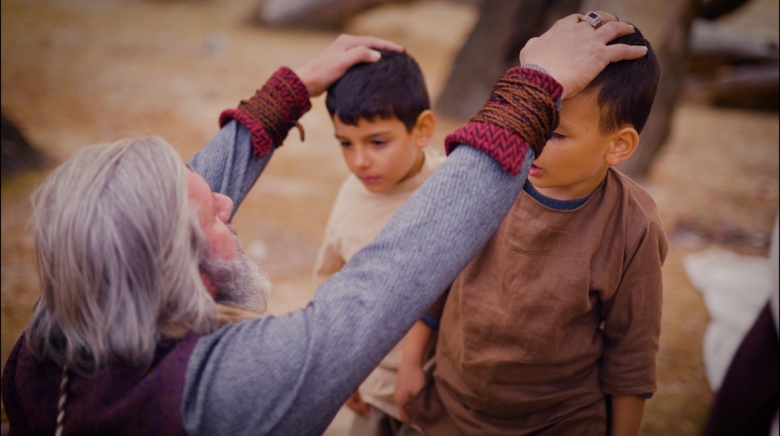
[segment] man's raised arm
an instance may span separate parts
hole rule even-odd
[[[303,140],[303,128],[297,120],[311,108],[310,99],[323,93],[355,63],[377,61],[381,56],[375,49],[402,51],[402,47],[389,41],[374,37],[342,35],[306,64],[294,71],[286,67],[278,69],[253,96],[241,102],[237,108],[224,111],[219,120],[221,129],[188,163],[190,168],[204,177],[214,191],[231,197],[234,203],[231,219],[244,198],[266,166],[276,148],[281,145],[292,127],[297,127]]]

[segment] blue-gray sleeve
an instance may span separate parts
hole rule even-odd
[[[253,152],[250,132],[236,121],[231,120],[200,150],[192,157],[188,164],[191,169],[204,177],[214,191],[228,196],[234,201],[234,206],[231,216],[231,220],[237,209],[269,161],[273,153],[273,147],[264,157],[257,157]]]
[[[322,434],[344,402],[383,357],[454,279],[458,273],[496,230],[520,192],[534,155],[528,152],[519,175],[510,176],[489,156],[471,147],[463,146],[455,149],[441,167],[416,192],[389,222],[373,242],[354,255],[342,270],[318,288],[312,302],[305,308],[280,317],[266,317],[226,326],[199,340],[188,364],[182,407],[184,426],[190,434],[269,434],[292,435]]]

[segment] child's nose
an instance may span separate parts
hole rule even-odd
[[[355,155],[355,165],[358,167],[364,168],[369,166],[370,165],[370,161],[369,157],[366,152],[358,149]]]

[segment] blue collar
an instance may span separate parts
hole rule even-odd
[[[550,198],[543,195],[537,191],[530,181],[526,180],[523,190],[536,200],[545,206],[557,210],[572,210],[577,208],[584,204],[588,200],[589,196],[583,198],[572,200],[559,200]]]

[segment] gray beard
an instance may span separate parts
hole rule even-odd
[[[265,313],[267,309],[267,301],[271,291],[271,283],[269,277],[261,267],[244,253],[234,227],[229,225],[236,250],[234,258],[230,260],[216,259],[211,253],[207,253],[201,263],[200,267],[210,278],[217,291],[215,300],[219,303],[261,314]]]

